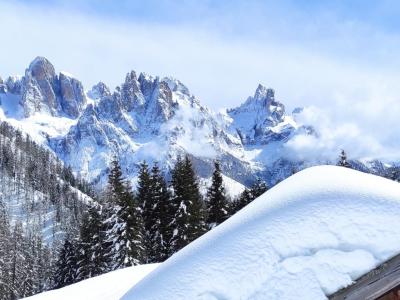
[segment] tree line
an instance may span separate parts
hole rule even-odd
[[[55,277],[55,286],[60,287],[110,271],[125,267],[146,263],[162,262],[181,249],[217,225],[223,222],[236,212],[248,204],[267,190],[266,184],[259,179],[251,188],[246,188],[235,201],[230,201],[226,194],[219,162],[216,161],[211,183],[205,198],[201,195],[195,172],[189,157],[185,155],[184,159],[179,156],[171,173],[171,180],[168,184],[157,162],[150,168],[146,162],[140,163],[136,193],[133,193],[132,188],[128,181],[123,178],[121,168],[117,160],[112,161],[108,178],[108,185],[104,194],[96,205],[92,205],[84,216],[78,237],[67,237],[58,259]]]

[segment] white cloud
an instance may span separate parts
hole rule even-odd
[[[400,135],[400,130],[396,128],[382,128],[376,129],[374,124],[365,124],[361,126],[356,118],[348,119],[342,116],[340,111],[329,111],[316,108],[311,106],[304,109],[302,113],[298,115],[296,119],[300,125],[310,125],[314,127],[316,131],[316,135],[299,135],[289,141],[285,146],[285,153],[290,157],[295,157],[302,160],[329,161],[337,159],[341,149],[345,149],[350,159],[362,159],[366,160],[377,159],[381,159],[389,161],[400,159],[400,154],[398,150],[400,146],[399,141],[395,140],[391,143],[392,135]],[[356,112],[350,107],[345,114],[352,112]],[[398,109],[395,110],[399,113]]]

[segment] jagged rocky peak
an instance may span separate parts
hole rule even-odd
[[[152,76],[145,73],[140,73],[138,80],[138,81],[140,85],[140,89],[143,95],[146,102],[150,99],[151,99],[155,86],[155,77]]]
[[[70,75],[62,72],[57,76],[53,65],[45,57],[36,57],[31,63],[25,73],[22,83],[22,89],[18,91],[21,96],[20,102],[24,109],[25,116],[28,117],[37,113],[47,113],[53,116],[65,116],[71,118],[77,118],[86,104],[86,98],[83,87],[80,81],[74,78]],[[16,89],[14,85],[14,90]]]
[[[259,84],[257,88],[253,97],[249,97],[245,103],[244,105],[247,106],[251,106],[257,109],[261,107],[264,108],[269,109],[271,105],[276,105],[277,103],[275,100],[275,92],[272,88],[267,88],[261,84]]]
[[[145,99],[143,94],[141,90],[140,84],[137,78],[135,71],[132,71],[126,74],[125,82],[121,86],[121,100],[124,107],[127,111],[132,111],[133,109],[137,109],[142,108],[145,103]]]
[[[191,96],[189,89],[180,81],[178,79],[171,77],[165,77],[161,80],[167,83],[171,91],[175,92],[179,92],[185,95],[190,96]]]
[[[92,88],[88,93],[88,96],[93,99],[96,100],[100,99],[104,97],[108,97],[112,95],[111,94],[109,87],[105,84],[106,83],[100,82],[95,85]]]
[[[263,103],[267,103],[267,100],[269,100],[269,102],[273,101],[275,96],[275,92],[273,89],[269,88],[267,88],[261,84],[259,84],[256,90],[253,98],[257,101],[266,101]]]
[[[285,109],[284,105],[276,100],[274,90],[259,84],[253,96],[248,98],[243,104],[236,108],[227,111],[232,120],[231,128],[235,130],[244,144],[264,143],[268,140],[271,140],[271,135],[274,131],[270,129],[284,121],[285,113]],[[281,137],[273,137],[273,139],[278,139]]]
[[[33,77],[37,80],[46,80],[51,81],[55,79],[56,75],[54,66],[45,57],[41,57],[39,56],[34,59],[29,66],[27,70],[31,75]]]
[[[172,97],[172,92],[168,85],[165,81],[160,81],[158,76],[153,83],[154,88],[149,99],[146,104],[146,114],[150,121],[164,122],[168,120],[173,116],[174,112],[174,105]]]
[[[24,109],[25,116],[28,117],[38,112],[46,112],[54,116],[61,107],[58,105],[56,93],[58,89],[57,82],[57,77],[53,66],[45,57],[36,57],[25,71],[25,76],[23,79],[21,104]]]
[[[78,80],[63,72],[61,72],[59,76],[60,89],[61,97],[60,102],[62,110],[66,115],[73,118],[77,118],[85,105],[86,105],[86,99],[84,89],[82,83]]]
[[[278,120],[282,118],[285,112],[283,104],[275,100],[275,91],[260,84],[259,84],[255,92],[253,97],[250,96],[243,104],[236,108],[228,110],[228,114],[237,114],[247,112],[257,113],[261,113],[261,116],[269,117],[273,116]]]

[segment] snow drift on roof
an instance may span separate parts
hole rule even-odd
[[[362,173],[341,167],[328,166],[312,167],[300,172],[279,184],[253,202],[231,218],[182,250],[161,265],[131,289],[122,299],[128,300],[191,299],[213,300],[256,299],[326,299],[326,296],[347,285],[382,262],[400,252],[400,184],[375,176]]]

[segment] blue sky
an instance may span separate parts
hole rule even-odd
[[[312,104],[323,105],[338,101],[335,97],[363,100],[377,91],[371,91],[371,83],[383,82],[388,85],[397,80],[400,63],[398,52],[400,48],[400,3],[394,0],[300,1],[235,1],[201,1],[152,0],[144,1],[82,0],[78,1],[56,0],[0,1],[0,24],[3,29],[2,37],[4,45],[0,59],[0,75],[21,74],[29,62],[37,55],[46,56],[54,63],[57,69],[71,72],[82,80],[87,88],[101,79],[112,87],[122,83],[125,73],[132,69],[162,76],[171,75],[180,79],[205,103],[215,109],[237,105],[253,92],[259,82],[275,88],[283,100],[291,107]]]
[[[87,89],[101,80],[113,88],[123,82],[126,73],[131,70],[163,76],[173,76],[181,80],[203,103],[214,109],[237,106],[253,93],[259,83],[275,89],[277,99],[285,103],[289,112],[297,106],[311,106],[303,122],[312,123],[325,133],[323,143],[335,151],[339,148],[352,149],[353,156],[400,156],[400,127],[398,123],[400,112],[400,54],[400,2],[396,0],[311,1],[307,0],[253,1],[222,0],[184,1],[164,0],[130,1],[96,0],[80,1],[0,0],[0,25],[2,29],[0,44],[0,76],[5,77],[11,74],[23,74],[30,61],[38,55],[47,57],[55,66],[57,71],[66,71],[75,75]],[[307,147],[317,149],[321,145],[303,144],[294,147]]]

